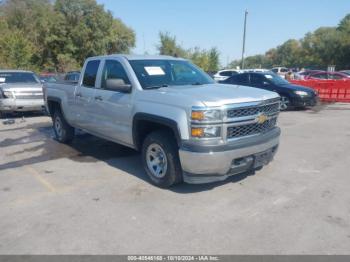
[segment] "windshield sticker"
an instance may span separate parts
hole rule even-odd
[[[6,78],[2,77],[0,77],[0,83],[5,83],[6,82]]]
[[[151,76],[156,75],[165,75],[165,73],[161,67],[153,66],[149,67],[144,67],[145,71],[146,69],[147,74]]]
[[[273,79],[274,78],[270,75],[265,75],[265,77],[269,79]]]

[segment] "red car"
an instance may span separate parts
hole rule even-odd
[[[350,80],[350,76],[346,74],[339,72],[317,72],[305,77],[305,79],[313,79],[330,80]]]

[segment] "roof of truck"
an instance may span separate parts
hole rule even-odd
[[[101,56],[90,57],[89,59],[107,58],[114,57],[123,57],[127,59],[128,60],[157,60],[162,59],[181,60],[185,60],[185,59],[172,56],[160,55],[138,55],[120,54],[113,54],[109,55]]]

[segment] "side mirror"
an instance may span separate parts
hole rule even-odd
[[[106,82],[106,87],[105,87],[107,90],[120,92],[125,93],[130,93],[132,88],[133,87],[129,84],[125,84],[124,80],[120,79],[107,79]]]

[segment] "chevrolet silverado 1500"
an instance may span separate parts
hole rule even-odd
[[[40,81],[33,72],[17,70],[0,70],[0,116],[9,113],[21,111],[40,111],[44,109],[44,105],[43,92],[42,85]]]
[[[44,86],[46,106],[52,117],[54,130],[57,140],[66,143],[72,141],[76,127],[91,134],[141,151],[144,169],[154,184],[161,187],[167,187],[183,181],[189,183],[206,183],[223,180],[232,175],[258,169],[270,162],[278,149],[280,130],[277,125],[280,103],[280,97],[274,92],[248,87],[217,84],[205,73],[187,60],[165,56],[110,55],[88,58],[85,62],[78,84],[48,83]]]

